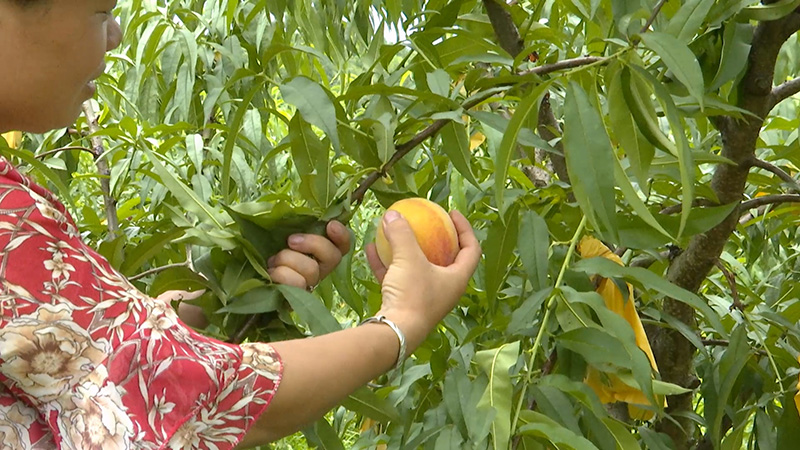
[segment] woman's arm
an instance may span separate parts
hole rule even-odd
[[[377,322],[313,338],[272,343],[285,364],[282,380],[270,405],[246,435],[241,447],[262,445],[295,432],[312,423],[358,388],[393,367],[397,360],[399,349],[398,338],[389,326]],[[454,264],[448,267],[441,267],[430,264],[421,251],[407,221],[388,212],[383,224],[394,255],[391,266],[387,269],[381,265],[373,246],[368,247],[368,259],[376,275],[382,283],[382,309],[378,312],[392,321],[404,332],[409,353],[417,348],[436,325],[458,302],[478,262],[481,253],[479,245],[468,222],[460,213],[455,212],[451,214],[459,234],[461,250]]]

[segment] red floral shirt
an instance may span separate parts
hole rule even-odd
[[[71,217],[53,195],[17,172],[5,159],[0,158],[0,382],[0,449],[232,449],[269,404],[280,381],[283,367],[274,349],[266,344],[229,345],[200,335],[180,322],[173,308],[138,291],[102,257],[83,243]]]

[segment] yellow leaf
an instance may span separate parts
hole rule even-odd
[[[19,148],[22,140],[22,133],[19,131],[12,131],[2,134],[2,136],[6,141],[9,147],[13,149]]]
[[[797,410],[800,411],[800,393],[799,391],[795,396],[794,398]],[[797,389],[800,391],[800,380],[799,380],[797,385]],[[800,357],[798,357],[798,362],[800,362]]]
[[[610,374],[604,374],[590,366],[586,382],[597,394],[603,403],[624,402],[629,404],[629,412],[631,417],[643,420],[649,420],[653,415],[652,411],[635,407],[635,405],[650,405],[651,403],[641,391],[626,384],[617,377]],[[597,291],[604,300],[607,308],[623,317],[630,325],[634,332],[637,345],[648,357],[653,369],[659,371],[655,359],[641,321],[636,311],[633,299],[633,286],[627,282],[627,299],[623,295],[616,283],[610,279],[602,278],[597,285]],[[578,250],[583,258],[603,257],[623,266],[621,258],[615,254],[599,240],[590,236],[584,236],[579,245]]]
[[[480,132],[475,132],[470,138],[470,151],[472,151],[476,148],[480,146],[484,142],[486,138],[485,135]]]

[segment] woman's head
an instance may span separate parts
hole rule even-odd
[[[117,0],[0,0],[0,131],[15,129],[34,132],[41,132],[69,125],[77,118],[82,102],[94,95],[94,80],[104,71],[104,54],[120,45],[121,31],[111,14]]]

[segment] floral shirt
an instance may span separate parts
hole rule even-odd
[[[170,305],[140,293],[102,257],[83,243],[71,217],[53,195],[24,177],[0,157],[0,382],[0,449],[232,449],[269,404],[280,381],[283,367],[274,349],[266,344],[231,345],[202,336],[180,322]]]

